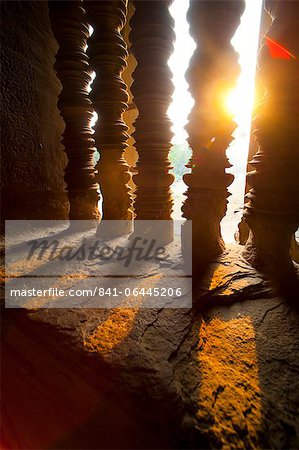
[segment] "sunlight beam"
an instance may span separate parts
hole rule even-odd
[[[189,0],[174,0],[169,10],[175,21],[175,25],[174,29],[176,37],[174,45],[174,52],[169,60],[168,64],[173,74],[173,82],[175,89],[172,98],[172,102],[169,108],[168,113],[173,124],[172,130],[174,134],[172,141],[173,144],[181,144],[185,142],[187,138],[187,134],[184,128],[187,122],[187,118],[194,103],[190,93],[188,91],[188,84],[184,77],[189,64],[190,59],[196,46],[193,40],[189,34],[189,25],[187,21],[186,16],[189,5]]]
[[[236,50],[239,54],[239,63],[241,68],[241,72],[237,82],[236,88],[227,95],[225,102],[226,110],[233,114],[234,121],[237,123],[237,127],[233,135],[235,139],[228,148],[227,155],[232,166],[229,172],[234,174],[235,178],[232,184],[229,188],[231,195],[228,200],[227,213],[221,223],[222,234],[225,242],[230,243],[234,242],[234,235],[237,230],[237,225],[241,219],[244,202],[244,198],[246,178],[248,153],[250,138],[252,112],[254,105],[255,78],[260,22],[261,18],[262,0],[246,0],[246,7],[241,19],[241,22],[231,42]]]

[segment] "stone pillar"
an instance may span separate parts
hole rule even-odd
[[[248,239],[250,231],[248,225],[245,220],[244,215],[242,215],[241,219],[238,225],[238,231],[236,231],[235,235],[235,239],[237,243],[241,245],[245,245]],[[247,162],[246,171],[247,172],[250,170],[250,166],[249,161],[252,159],[258,148],[258,145],[255,138],[254,137],[251,133],[249,145]],[[250,188],[248,184],[248,179],[246,178],[244,197],[244,201],[243,210],[244,211],[246,199],[246,194],[249,192]]]
[[[195,102],[188,119],[188,123],[186,127],[189,137],[188,141],[192,150],[192,156],[187,166],[191,169],[191,173],[185,174],[183,178],[188,188],[186,194],[187,198],[182,208],[184,218],[192,220],[193,257],[197,264],[204,264],[224,250],[224,243],[221,236],[220,223],[226,212],[228,192],[227,187],[233,182],[233,174],[226,174],[226,169],[230,167],[225,151],[232,140],[232,134],[236,126],[226,108],[225,101],[228,94],[235,86],[240,69],[238,62],[238,56],[230,42],[239,24],[245,6],[243,0],[190,0],[190,5],[187,16],[190,27],[190,33],[197,46],[191,60],[186,76],[189,86],[189,90]],[[184,235],[183,228],[183,249],[187,251]]]
[[[95,149],[90,123],[93,111],[88,92],[89,85],[91,81],[91,71],[85,50],[89,31],[81,1],[49,1],[49,12],[53,34],[58,42],[59,48],[54,67],[57,71],[57,75],[62,85],[62,89],[58,102],[58,107],[65,122],[65,129],[62,142],[68,157],[68,162],[65,173],[65,178],[70,206],[69,219],[74,220],[99,219],[97,184],[94,172],[93,157]]]
[[[250,165],[255,169],[248,174],[248,182],[251,188],[247,196],[249,201],[246,205],[245,218],[251,230],[250,236],[246,245],[244,255],[253,265],[268,272],[275,272],[284,276],[286,272],[291,273],[293,266],[290,256],[290,243],[299,223],[299,178],[298,174],[299,162],[299,65],[298,61],[299,51],[298,29],[299,25],[299,3],[287,0],[281,1],[266,1],[266,8],[272,17],[273,23],[266,36],[272,47],[271,52],[268,44],[264,44],[261,50],[258,75],[265,87],[265,95],[259,106],[254,122],[255,134],[259,144],[259,148]],[[287,50],[287,53],[277,46],[275,50],[275,42]]]
[[[95,135],[96,145],[100,155],[100,160],[98,164],[98,177],[103,200],[103,219],[125,221],[121,224],[115,225],[114,229],[115,235],[125,234],[131,231],[133,214],[131,209],[132,197],[128,183],[131,178],[129,167],[125,161],[123,153],[127,146],[127,127],[123,120],[123,114],[127,107],[128,97],[127,88],[121,76],[126,64],[127,53],[126,44],[121,33],[126,21],[127,5],[127,0],[109,1],[85,1],[84,4],[87,12],[88,20],[94,30],[88,44],[88,53],[92,67],[96,73],[96,77],[93,83],[91,95],[93,106],[99,117],[95,127]]]
[[[173,175],[169,173],[171,166],[168,157],[172,138],[171,123],[167,113],[174,88],[171,79],[172,75],[167,63],[173,51],[174,32],[173,28],[174,22],[169,12],[170,0],[143,0],[135,2],[135,13],[130,22],[132,30],[130,34],[131,48],[137,62],[136,68],[133,74],[133,83],[131,89],[139,114],[134,124],[135,130],[133,134],[135,141],[135,146],[139,156],[137,164],[137,174],[132,177],[136,186],[136,197],[134,205],[137,220],[161,220],[165,221],[160,232],[160,241],[166,243],[173,240],[173,224],[171,218],[173,201],[170,187],[174,179]],[[135,222],[135,227],[139,225]]]

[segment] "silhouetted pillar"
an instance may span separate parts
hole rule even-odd
[[[255,127],[255,132],[259,145],[258,151],[250,163],[254,170],[248,174],[248,182],[251,188],[247,196],[249,201],[246,205],[245,218],[251,230],[250,236],[245,248],[244,255],[254,266],[283,274],[293,267],[290,256],[290,243],[299,222],[299,103],[299,42],[298,38],[299,20],[299,3],[295,1],[266,1],[266,8],[273,18],[273,23],[266,36],[271,49],[266,44],[262,47],[259,62],[260,67],[258,75],[265,88],[265,95],[258,109],[254,123]],[[287,49],[287,53],[280,47],[275,47],[275,42]]]
[[[171,218],[173,201],[170,187],[174,179],[173,175],[169,173],[171,166],[168,157],[172,138],[171,123],[167,113],[173,91],[173,85],[171,79],[172,75],[167,63],[173,51],[174,32],[173,28],[174,22],[168,10],[171,1],[167,0],[134,1],[135,13],[130,21],[131,29],[130,37],[132,44],[131,48],[137,62],[136,68],[133,74],[133,83],[131,89],[139,114],[134,124],[135,130],[133,136],[136,142],[135,146],[139,156],[137,164],[138,174],[133,176],[136,187],[136,197],[134,205],[137,220],[161,220],[166,221],[160,234],[160,238],[164,243],[169,242],[173,239],[173,224]]]
[[[127,233],[131,230],[133,214],[131,209],[132,197],[128,183],[131,178],[128,165],[123,157],[123,153],[127,146],[127,127],[123,120],[123,113],[127,108],[128,95],[126,86],[121,76],[126,63],[127,53],[126,44],[121,33],[126,21],[127,5],[127,0],[109,1],[88,1],[84,2],[89,22],[94,30],[88,44],[87,52],[90,58],[90,63],[96,74],[92,87],[91,97],[93,106],[99,117],[95,127],[95,139],[97,148],[100,154],[100,160],[97,166],[101,191],[103,199],[103,219],[110,220],[121,220],[127,222],[114,227],[115,234]]]
[[[188,188],[186,194],[187,198],[182,208],[183,216],[192,221],[193,256],[198,264],[205,263],[224,250],[224,243],[221,236],[220,223],[226,212],[228,192],[227,187],[233,182],[233,174],[226,174],[226,169],[230,167],[225,151],[232,140],[232,134],[236,126],[231,116],[226,110],[225,101],[228,94],[235,86],[240,69],[238,62],[238,56],[230,42],[239,24],[245,6],[243,0],[191,0],[187,16],[190,27],[190,33],[197,46],[190,62],[186,77],[189,84],[189,90],[195,102],[188,119],[186,129],[189,136],[188,141],[192,150],[192,155],[187,167],[191,168],[191,173],[185,174],[183,178]],[[183,246],[185,245],[183,230]]]
[[[93,112],[88,93],[88,89],[91,79],[91,71],[85,50],[89,31],[81,1],[50,1],[49,9],[52,31],[59,45],[54,67],[57,71],[57,75],[62,85],[62,89],[58,103],[58,107],[65,122],[65,129],[62,142],[68,157],[68,162],[65,173],[65,177],[70,205],[69,219],[99,219],[97,184],[95,177],[93,159],[95,149],[90,123]]]

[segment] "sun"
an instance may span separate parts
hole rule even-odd
[[[241,110],[248,107],[248,105],[244,105],[244,99],[246,103],[246,97],[244,98],[240,97],[237,89],[235,89],[231,91],[226,95],[224,102],[225,111],[230,115],[234,116],[235,117],[239,115]]]
[[[242,118],[246,117],[246,113],[251,115],[253,110],[254,110],[257,103],[256,98],[256,92],[253,92],[252,95],[245,95],[247,96],[242,95],[242,90],[247,87],[243,85],[239,85],[234,89],[228,92],[224,98],[224,109],[226,113],[236,118],[238,122],[242,122]]]

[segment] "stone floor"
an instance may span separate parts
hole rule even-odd
[[[94,309],[4,310],[2,366],[3,386],[3,411],[2,420],[4,449],[77,449],[131,448],[232,449],[299,448],[299,319],[295,301],[276,294],[269,284],[242,259],[240,247],[232,246],[226,253],[211,265],[208,273],[203,276],[194,289],[193,309]]]

